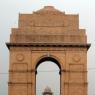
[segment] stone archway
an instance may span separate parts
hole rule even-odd
[[[87,95],[87,51],[91,45],[87,43],[87,38],[86,34],[85,29],[80,29],[79,26],[79,16],[74,14],[65,14],[65,12],[62,12],[58,10],[51,6],[47,6],[42,9],[37,11],[38,12],[33,12],[33,14],[19,14],[19,24],[18,28],[12,28],[12,33],[10,37],[10,43],[7,43],[7,47],[9,48],[10,52],[9,76],[8,89],[9,95],[36,95],[35,90],[36,92],[36,79],[35,75],[37,65],[39,62],[49,58],[57,63],[57,60],[59,64],[58,66],[62,69],[60,70],[61,76],[61,84],[60,91],[61,89],[60,95]]]
[[[64,89],[63,84],[64,82],[63,77],[63,73],[65,73],[63,69],[63,68],[66,69],[64,67],[65,63],[65,59],[63,51],[62,53],[60,52],[59,54],[58,51],[52,51],[54,52],[50,51],[39,51],[39,53],[37,52],[32,52],[33,57],[32,55],[33,59],[33,68],[32,66],[33,72],[32,71],[33,74],[32,76],[33,78],[34,83],[33,81],[34,84],[32,85],[34,90],[33,89],[33,93],[37,94],[36,93],[36,80],[37,68],[40,64],[41,62],[48,61],[52,61],[53,62],[59,67],[60,71],[59,70],[60,77],[60,95],[61,95],[62,92],[63,94],[64,90],[61,89]],[[63,56],[62,58],[60,57]]]
[[[39,61],[36,65],[36,69],[35,67],[36,73],[36,85],[35,83],[36,87],[36,95],[38,95],[43,92],[40,92],[44,90],[42,90],[43,89],[46,88],[44,87],[48,85],[49,87],[51,84],[52,89],[56,89],[55,90],[54,94],[55,93],[58,95],[60,95],[61,90],[60,92],[61,84],[61,67],[59,62],[55,59],[51,57],[43,57],[43,58],[39,60]],[[44,71],[38,72],[40,71],[36,70],[40,67],[43,66],[44,66],[44,69],[46,65],[47,71],[45,68]],[[52,67],[53,66],[57,68],[57,69],[58,70],[54,69],[55,70],[57,71],[54,71],[52,73],[52,70],[53,68]],[[40,80],[39,82],[37,78],[41,79]],[[43,74],[43,78],[38,78],[41,77],[42,77],[41,74],[42,76]],[[51,80],[50,79],[54,81],[50,82],[49,81]],[[39,87],[38,83],[39,84],[40,84],[40,89]],[[38,92],[39,90],[39,94],[37,94]],[[40,75],[39,77],[39,72],[40,74]],[[56,75],[57,76],[54,75],[55,73]],[[49,69],[48,66],[50,67]],[[52,69],[51,69],[50,69],[51,67]],[[41,90],[41,86],[42,88]],[[57,86],[57,90],[56,88]],[[56,78],[53,78],[54,77]],[[49,83],[46,83],[47,82]]]

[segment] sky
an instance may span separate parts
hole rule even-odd
[[[91,43],[91,46],[89,50],[88,51],[88,85],[88,95],[95,95],[95,90],[94,92],[95,86],[95,52],[95,42],[94,44],[95,39],[94,34],[93,35],[95,28],[95,1],[93,0],[0,0],[0,73],[3,73],[1,74],[0,75],[0,95],[7,95],[8,91],[7,89],[8,89],[7,85],[8,81],[8,77],[9,63],[9,52],[5,44],[7,42],[9,42],[10,32],[11,34],[11,28],[19,26],[18,25],[18,17],[19,13],[31,13],[40,9],[47,5],[49,5],[53,6],[57,9],[68,14],[79,14],[80,26],[80,28],[85,28],[86,30],[87,37],[88,39],[88,43]]]

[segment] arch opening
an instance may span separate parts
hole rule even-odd
[[[61,67],[59,63],[56,59],[49,57],[44,57],[46,58],[42,58],[38,63],[36,66],[36,68],[35,68],[37,73],[36,76],[36,95],[42,95],[42,91],[43,92],[45,87],[48,86],[52,89],[52,92],[56,95],[60,95],[60,81],[61,83],[60,78],[60,73],[59,73],[61,69]]]

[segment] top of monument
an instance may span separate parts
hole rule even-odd
[[[43,10],[47,11],[45,10],[53,11],[57,11],[55,10],[59,11],[52,6],[43,6],[45,7],[41,10]]]
[[[78,43],[84,44],[82,43],[87,43],[86,32],[85,34],[85,29],[80,29],[79,26],[79,15],[73,14],[66,14],[59,10],[58,10],[52,6],[45,6],[45,7],[31,14],[21,14],[19,15],[19,19],[18,28],[12,28],[12,35],[10,39],[12,43],[32,43],[32,44],[34,48],[36,44],[38,45],[39,43],[39,47],[53,47],[58,46],[59,48],[61,44],[62,47],[65,47],[64,43],[68,43],[70,44],[75,43],[80,44]],[[46,91],[50,91],[48,90],[46,89]],[[43,46],[46,45],[48,46]]]
[[[53,6],[44,6],[43,8],[35,12],[48,12],[46,11],[52,12],[56,12],[63,13],[65,12],[62,12],[57,9]]]

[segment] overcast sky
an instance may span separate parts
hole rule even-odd
[[[6,47],[5,43],[9,41],[9,37],[11,32],[11,28],[13,27],[17,27],[18,21],[18,14],[21,13],[32,13],[32,12],[42,8],[42,7],[47,5],[51,5],[63,12],[65,11],[65,13],[79,14],[80,22],[80,28],[84,28],[86,29],[86,33],[88,38],[88,43],[91,43],[91,47],[88,52],[88,79],[89,95],[95,95],[95,61],[95,46],[94,48],[95,42],[94,44],[95,38],[95,4],[95,0],[0,0],[0,73],[7,73],[8,71],[9,64],[8,53],[9,53],[7,48]],[[7,79],[8,74],[0,74],[0,95],[7,95],[7,85],[8,79]]]

